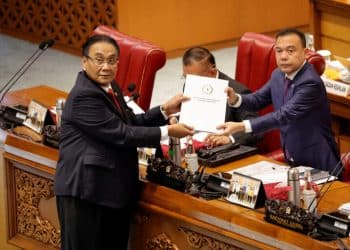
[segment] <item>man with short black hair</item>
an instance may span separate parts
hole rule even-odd
[[[339,154],[337,147],[331,128],[331,118],[329,105],[324,84],[312,65],[306,61],[306,54],[307,50],[305,37],[303,33],[295,29],[285,29],[276,34],[275,55],[278,68],[273,71],[270,79],[262,88],[252,94],[237,94],[232,88],[228,88],[228,102],[233,112],[238,108],[246,108],[254,110],[258,110],[272,104],[275,111],[260,117],[239,122],[230,122],[217,126],[223,129],[225,134],[229,134],[237,132],[243,132],[257,134],[277,128],[279,128],[281,133],[281,142],[286,160],[293,165],[299,165],[310,166],[318,169],[331,171],[336,166],[339,161]]]

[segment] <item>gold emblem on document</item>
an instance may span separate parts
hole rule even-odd
[[[203,93],[208,95],[212,94],[213,90],[213,88],[210,84],[206,84],[202,86],[202,91]]]

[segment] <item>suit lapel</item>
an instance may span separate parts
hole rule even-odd
[[[116,98],[117,98],[120,105],[121,111],[119,112],[118,110],[118,112],[126,123],[130,124],[131,123],[128,116],[127,115],[126,111],[127,109],[128,108],[123,96],[122,92],[118,84],[114,81],[111,84],[111,86],[114,92],[115,92]]]
[[[125,116],[122,112],[123,111],[118,109],[118,108],[107,92],[101,88],[101,89],[104,93],[107,100],[108,104],[119,117],[125,122],[127,122]],[[116,98],[118,97],[116,94]],[[121,107],[122,109],[122,104]]]

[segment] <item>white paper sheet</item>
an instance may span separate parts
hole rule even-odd
[[[182,103],[180,115],[180,123],[184,123],[188,125],[193,126],[196,131],[202,131],[214,133],[221,132],[215,128],[219,124],[223,123],[225,119],[227,95],[224,91],[228,84],[227,80],[191,75],[187,75],[185,84],[184,95],[191,98],[189,101]]]
[[[143,109],[139,106],[132,100],[131,101],[129,96],[124,96],[124,100],[125,100],[129,108],[130,107],[132,109],[135,114],[140,114],[145,113]]]
[[[266,161],[260,161],[237,169],[235,169],[227,172],[230,173],[236,172],[259,179],[265,184],[271,183],[275,183],[280,182],[287,185],[287,172],[290,167],[286,165],[277,164],[272,162]],[[327,177],[319,179],[313,179],[312,181],[317,184],[320,184],[332,181],[338,179],[332,175],[331,177]],[[298,166],[297,169],[299,170],[300,176],[301,185],[303,185],[303,175],[306,169],[312,170],[312,167],[302,166]],[[317,176],[312,176],[312,178]]]
[[[260,161],[255,163],[230,171],[229,172],[229,173],[236,172],[259,179],[265,184],[270,183],[275,183],[280,182],[284,184],[287,184],[287,172],[289,168],[288,166],[278,164],[267,161]]]

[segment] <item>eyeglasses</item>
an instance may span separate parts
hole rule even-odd
[[[117,64],[119,60],[118,59],[117,57],[111,57],[106,59],[101,57],[93,58],[87,55],[85,55],[85,57],[91,60],[95,65],[101,67],[99,66],[103,66],[106,63],[111,66],[113,66]]]

